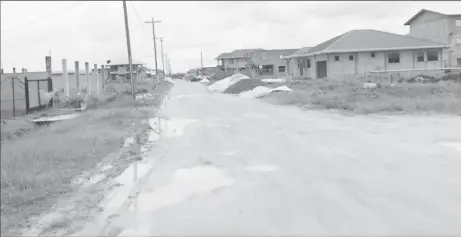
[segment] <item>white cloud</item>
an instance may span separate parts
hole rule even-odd
[[[214,58],[221,53],[231,51],[238,48],[297,48],[316,45],[346,31],[359,28],[369,28],[404,34],[408,32],[408,27],[403,26],[404,22],[423,8],[450,14],[461,8],[461,4],[457,2],[336,2],[264,1],[212,2],[148,1],[144,2],[127,2],[133,57],[146,62],[153,67],[153,56],[152,25],[144,23],[154,16],[163,22],[156,25],[157,37],[165,37],[164,48],[170,59],[173,70],[183,71],[200,65],[200,52],[203,52],[204,65],[215,64]],[[65,2],[42,2],[2,1],[1,10],[1,58],[5,71],[11,71],[13,67],[25,67],[31,71],[44,69],[44,58],[51,48],[53,59],[53,68],[60,68],[61,59],[66,58],[71,62],[77,60],[100,64],[111,58],[126,57],[127,54],[122,2]],[[35,19],[39,19],[52,13],[58,13],[29,25],[25,25]],[[157,45],[159,66],[161,68],[160,41]],[[61,10],[75,4],[72,8]],[[3,31],[7,29],[15,29],[12,31]]]

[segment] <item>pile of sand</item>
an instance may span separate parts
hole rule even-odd
[[[222,92],[235,83],[241,80],[245,80],[250,78],[249,77],[245,75],[239,73],[223,79],[214,83],[208,87],[208,90],[214,92]]]
[[[259,86],[264,86],[264,84],[261,80],[255,79],[251,79],[247,80],[241,80],[228,87],[224,92],[224,93],[231,94],[238,94],[245,91],[250,91]]]

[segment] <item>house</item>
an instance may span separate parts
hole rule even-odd
[[[308,49],[306,53],[296,53],[282,58],[295,61],[289,65],[293,67],[290,76],[311,78],[340,77],[344,77],[350,75],[365,75],[370,71],[381,71],[386,72],[396,70],[427,69],[443,67],[443,57],[442,50],[446,47],[443,43],[435,42],[423,39],[374,30],[364,29],[366,30],[353,30],[328,40],[312,48]]]
[[[107,67],[111,68],[110,69],[111,80],[130,79],[129,76],[130,75],[129,70],[129,63],[127,59],[118,59],[120,60],[110,61],[106,67]],[[140,71],[138,69],[142,68],[142,67],[145,63],[142,62],[138,60],[132,60],[132,68],[136,70],[133,70],[133,75],[138,74],[136,73]]]
[[[424,9],[422,9],[403,25],[410,27],[410,36],[442,43],[449,46],[444,52],[444,67],[456,66],[454,65],[461,66],[461,14],[449,15]]]
[[[291,60],[294,58],[301,57],[305,55],[312,47],[303,47],[292,54],[290,55],[283,55],[284,57],[288,56],[292,56],[282,60],[286,60],[286,64],[285,62],[286,67],[285,76],[293,75],[296,67],[293,66],[294,63],[297,63],[296,60]],[[302,71],[300,72],[302,73]],[[304,75],[300,75],[302,76]]]
[[[250,55],[247,61],[247,64],[251,69],[252,76],[285,76],[287,68],[286,62],[288,62],[280,57],[291,55],[299,50],[296,49],[276,49],[274,50],[266,50],[254,52]]]
[[[234,50],[233,52],[229,53],[223,53],[216,58],[214,59],[218,61],[218,68],[219,66],[222,70],[229,71],[244,71],[247,66],[247,61],[248,59],[251,55],[251,53],[259,51],[263,51],[263,49],[240,49],[238,50]]]

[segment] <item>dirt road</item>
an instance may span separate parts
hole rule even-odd
[[[461,117],[373,116],[346,116],[331,112],[303,111],[294,107],[273,105],[254,99],[246,99],[224,94],[210,94],[202,85],[179,81],[173,89],[164,112],[170,119],[167,124],[166,132],[149,158],[152,166],[144,181],[139,184],[139,193],[133,205],[111,223],[123,229],[121,236],[141,234],[156,235],[327,235],[453,235],[461,233]]]

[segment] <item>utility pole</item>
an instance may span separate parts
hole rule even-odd
[[[157,39],[160,39],[161,45],[162,62],[162,70],[164,74],[165,75],[166,75],[165,68],[164,54],[163,49],[163,39],[166,37],[160,37]]]
[[[131,92],[133,99],[135,99],[135,95],[134,84],[132,69],[132,62],[131,51],[130,36],[129,32],[128,19],[126,6],[126,2],[127,1],[123,0],[124,15],[126,34],[127,46],[128,54],[129,68],[129,72],[131,83]]]
[[[152,17],[151,21],[147,21],[144,23],[151,23],[152,25],[153,33],[154,49],[154,55],[155,67],[155,71],[157,82],[159,81],[158,75],[158,71],[157,56],[156,45],[155,28],[155,24],[157,23],[161,23],[161,21],[154,21],[154,18]]]

